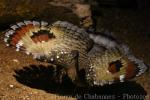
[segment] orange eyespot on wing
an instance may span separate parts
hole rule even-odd
[[[40,42],[44,41],[47,42],[49,40],[49,36],[47,34],[43,34],[39,36]]]
[[[108,68],[108,71],[112,73],[113,74],[115,74],[117,72],[115,64],[114,64],[112,66],[111,64]]]
[[[138,65],[136,65],[132,62],[129,62],[127,68],[126,66],[126,70],[125,79],[127,80],[135,77],[138,72],[138,70],[136,66]]]
[[[38,36],[30,38],[34,41],[34,43],[40,42],[39,41]]]
[[[38,36],[34,36],[30,38],[36,43],[39,42],[43,42],[44,41],[46,42],[51,38],[47,35],[49,34],[42,34]]]
[[[120,69],[122,66],[122,65],[121,61],[117,60],[117,61],[112,62],[109,64],[108,71],[112,73],[113,74],[114,74],[120,71]]]

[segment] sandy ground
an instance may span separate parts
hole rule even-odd
[[[43,0],[43,2],[33,0],[33,3],[28,0],[25,3],[24,0],[20,2],[9,4],[9,0],[0,0],[0,28],[1,32],[0,36],[0,100],[83,100],[88,98],[92,99],[92,95],[100,99],[107,97],[112,98],[112,100],[119,100],[121,99],[126,100],[130,95],[130,97],[134,95],[141,98],[141,100],[143,96],[147,95],[146,100],[150,100],[150,71],[148,71],[142,76],[137,78],[136,81],[114,84],[109,86],[88,88],[78,88],[71,83],[67,78],[64,80],[63,84],[56,84],[52,78],[53,74],[53,67],[49,65],[35,61],[32,57],[25,54],[21,52],[16,52],[14,48],[6,47],[3,41],[4,34],[2,32],[9,27],[8,25],[22,20],[29,19],[45,20],[51,22],[58,20],[66,20],[75,24],[78,24],[79,22],[78,18],[67,9],[62,7],[54,7],[49,5],[47,0]],[[149,10],[119,9],[101,8],[99,11],[99,16],[96,17],[97,21],[97,29],[102,32],[105,31],[112,31],[120,40],[129,45],[134,54],[138,57],[144,60],[145,63],[150,64],[150,53],[149,55],[150,49],[149,45],[150,43],[150,22],[149,18],[150,18]]]

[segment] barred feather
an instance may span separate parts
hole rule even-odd
[[[10,45],[11,46],[16,47],[16,51],[20,51],[20,50],[25,52],[28,54],[32,54],[34,58],[38,59],[36,60],[44,61],[50,63],[58,64],[63,65],[67,65],[66,67],[66,68],[70,68],[68,66],[72,67],[73,66],[71,62],[74,56],[72,56],[72,51],[76,50],[77,51],[80,53],[79,58],[78,56],[80,68],[83,68],[84,64],[83,60],[88,52],[92,47],[92,43],[93,43],[89,37],[88,38],[88,34],[85,30],[78,27],[70,23],[62,21],[57,21],[50,25],[47,24],[49,23],[42,21],[41,22],[35,21],[25,21],[23,22],[16,23],[16,25],[12,25],[10,29],[6,32],[5,37],[5,41],[8,46]],[[70,57],[68,56],[66,55],[70,55]]]
[[[89,41],[90,39],[88,38],[87,37],[87,33],[82,29],[78,28],[78,27],[71,24],[67,22],[58,21],[52,24],[52,26],[48,26],[48,23],[43,21],[39,22],[35,21],[26,21],[22,22],[16,23],[16,25],[12,25],[11,28],[11,29],[6,32],[4,41],[9,45],[15,46],[17,51],[19,50],[23,50],[25,49],[26,52],[38,53],[41,52],[47,52],[53,48],[56,47],[57,49],[59,42],[65,43],[62,45],[66,45],[65,49],[67,46],[66,42],[72,41],[71,40],[71,38],[80,40],[86,37],[87,39],[87,40],[81,42],[86,46],[84,47],[84,45],[82,49],[85,48],[85,50],[90,48],[91,47],[86,45],[91,43]],[[66,38],[68,38],[67,41],[62,41]],[[76,48],[77,47],[76,45],[72,48]],[[47,51],[42,51],[44,49]],[[58,44],[55,43],[57,42]],[[24,49],[22,49],[23,47]],[[79,47],[78,49],[80,49]]]
[[[129,50],[129,49],[126,45],[119,43],[114,40],[109,39],[109,38],[104,36],[100,34],[99,35],[91,34],[90,33],[90,38],[94,41],[96,45],[95,48],[101,48],[98,50],[94,50],[96,49],[91,50],[89,54],[91,58],[90,57],[90,62],[91,66],[86,69],[86,73],[87,81],[92,85],[100,85],[111,84],[115,82],[116,81],[124,82],[125,80],[129,80],[136,77],[137,76],[139,76],[144,73],[147,69],[147,67],[142,60],[140,60],[133,55]],[[93,52],[94,51],[96,52]]]

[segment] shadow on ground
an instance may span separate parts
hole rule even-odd
[[[19,83],[20,81],[20,83],[30,87],[43,90],[49,93],[52,93],[65,96],[71,96],[76,98],[79,100],[95,99],[96,100],[101,99],[101,100],[105,99],[106,100],[109,98],[111,98],[111,100],[124,100],[129,99],[127,100],[133,100],[133,97],[137,99],[135,100],[139,100],[137,98],[140,100],[144,100],[145,94],[146,96],[146,91],[138,84],[134,82],[127,82],[114,84],[107,86],[99,87],[85,88],[77,87],[71,83],[71,82],[66,76],[64,79],[61,85],[54,82],[53,73],[54,75],[54,69],[52,66],[48,66],[46,67],[42,65],[37,65],[39,66],[33,65],[29,65],[31,66],[26,66],[21,69],[15,70],[15,74],[16,73],[14,76]],[[130,96],[130,99],[129,98]],[[132,96],[132,99],[131,98]]]

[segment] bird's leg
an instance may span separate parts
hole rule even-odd
[[[78,59],[79,55],[78,51],[72,51],[71,54],[72,55],[71,62],[69,66],[66,71],[69,78],[73,81],[77,80],[78,76],[78,70],[79,72],[78,66],[79,68],[78,63]]]
[[[64,68],[60,68],[58,65],[56,73],[54,77],[54,81],[57,83],[62,83],[63,78],[66,74],[66,72]]]
[[[42,58],[42,55],[39,59],[41,58],[42,60],[43,61],[54,64],[58,67],[57,69],[55,74],[56,74],[57,79],[55,80],[58,80],[60,82],[62,81],[62,77],[67,74],[69,78],[73,81],[75,81],[78,77],[78,71],[77,73],[78,69],[78,58],[79,54],[78,51],[74,50],[75,51],[68,51],[70,52],[66,51],[53,51],[52,50],[51,55],[43,56]],[[61,66],[59,67],[57,66]]]

